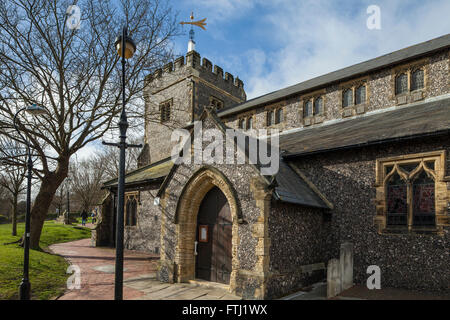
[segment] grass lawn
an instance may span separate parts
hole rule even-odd
[[[49,254],[43,251],[34,250],[30,250],[30,259],[29,272],[31,287],[31,293],[32,299],[49,299],[58,295],[65,291],[66,281],[69,275],[66,271],[69,264],[61,257]],[[17,230],[18,236],[15,237],[11,236],[11,224],[4,224],[0,225],[0,300],[13,299],[18,299],[18,290],[23,274],[23,248],[16,243],[7,245],[3,244],[18,240],[24,231],[24,223],[19,223]],[[45,249],[52,244],[71,241],[90,237],[91,233],[89,229],[59,224],[57,224],[53,221],[46,221],[42,233],[40,241],[40,248]]]

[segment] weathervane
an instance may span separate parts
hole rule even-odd
[[[195,46],[194,35],[195,35],[194,31],[193,26],[197,26],[203,29],[204,30],[206,30],[205,25],[206,27],[206,18],[203,19],[198,21],[194,21],[194,16],[192,11],[190,18],[192,20],[189,22],[181,22],[179,23],[183,25],[188,24],[192,25],[191,26],[190,35],[190,39],[188,45],[188,52],[195,50]]]
[[[183,24],[188,24],[197,26],[203,29],[204,30],[206,30],[205,25],[206,25],[205,20],[206,22],[206,18],[203,19],[198,21],[192,21],[194,20],[194,16],[192,11],[190,18],[192,20],[189,22],[180,22],[180,24],[185,25]]]

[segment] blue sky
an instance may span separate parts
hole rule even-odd
[[[379,0],[361,1],[349,0],[344,1],[330,0],[167,0],[178,13],[180,21],[189,21],[190,12],[194,11],[195,20],[207,18],[207,31],[196,28],[196,50],[214,64],[221,66],[224,70],[243,80],[248,99],[256,97],[317,76],[449,33],[450,33],[450,0]],[[381,30],[369,30],[366,23],[369,16],[366,9],[371,5],[380,6],[381,20]],[[174,40],[175,51],[180,55],[186,54],[190,27],[184,26],[185,35]],[[78,152],[79,158],[87,158],[97,149],[102,147],[99,141],[87,146]]]
[[[196,28],[196,49],[201,55],[244,81],[248,99],[253,98],[290,85],[427,40],[450,33],[450,0],[436,0],[418,1],[412,0],[384,1],[278,0],[169,0],[174,9],[178,11],[180,20],[188,21],[192,10],[196,20],[207,18],[207,31]],[[368,30],[366,22],[369,16],[366,9],[371,5],[380,6],[381,20],[381,30]],[[185,36],[178,37],[174,43],[177,54],[186,54],[189,26],[184,26]]]

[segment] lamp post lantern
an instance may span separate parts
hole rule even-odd
[[[27,148],[27,187],[26,210],[25,224],[24,245],[24,253],[23,276],[19,289],[19,296],[20,300],[30,300],[30,296],[31,286],[29,279],[29,254],[30,232],[30,222],[31,200],[31,185],[33,165],[31,155],[30,144],[28,140],[24,138],[17,125],[17,118],[20,112],[25,111],[31,114],[36,115],[46,112],[46,109],[40,106],[35,104],[23,108],[17,111],[14,117],[13,122],[15,128],[19,135],[25,143]]]
[[[111,143],[103,142],[103,144],[115,146],[119,147],[120,151],[119,166],[118,189],[118,200],[116,226],[116,248],[115,271],[115,293],[114,291],[115,300],[123,300],[123,265],[124,219],[125,163],[125,149],[131,147],[142,147],[142,145],[132,145],[126,143],[126,133],[129,125],[127,119],[125,108],[125,59],[130,59],[134,54],[136,50],[136,46],[131,38],[127,35],[127,27],[124,27],[122,31],[122,35],[116,38],[115,43],[116,49],[118,54],[121,58],[122,66],[122,107],[119,124],[120,135],[120,139],[119,143]]]

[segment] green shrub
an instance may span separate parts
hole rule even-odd
[[[2,224],[9,223],[9,219],[5,216],[4,215],[0,215],[0,224]]]

